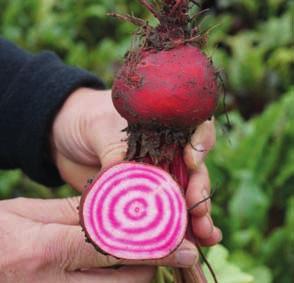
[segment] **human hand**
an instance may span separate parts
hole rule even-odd
[[[99,167],[106,167],[123,160],[127,150],[126,133],[121,130],[127,127],[127,123],[117,112],[112,103],[110,90],[106,91],[96,91],[91,89],[81,88],[76,91],[68,98],[55,119],[52,132],[52,139],[54,159],[61,175],[65,181],[81,192],[84,188],[86,180],[96,175]],[[204,158],[215,142],[215,136],[214,121],[212,120],[204,123],[198,127],[192,138],[191,142],[193,146],[187,145],[185,149],[185,160],[191,172],[189,184],[186,195],[188,208],[202,200],[209,195],[210,185],[208,172],[204,162]],[[221,231],[213,225],[210,215],[210,201],[208,200],[191,211],[192,217],[193,230],[196,237],[202,245],[212,245],[221,240]]]
[[[63,179],[73,187],[81,192],[84,188],[88,179],[96,175],[100,168],[109,166],[123,160],[126,154],[127,148],[126,140],[127,136],[122,130],[127,127],[127,122],[119,114],[115,109],[112,103],[111,94],[111,90],[103,91],[97,91],[92,89],[80,88],[70,95],[57,115],[53,124],[51,141],[53,157],[56,164]]]
[[[187,267],[193,264],[197,258],[187,257],[187,250],[192,251],[194,246],[185,240],[178,250],[162,260],[139,261],[123,260],[101,254],[94,249],[90,244],[86,243],[79,222],[77,207],[80,198],[76,198],[44,200],[22,198],[0,201],[0,283],[74,283],[78,282],[85,283],[95,283],[99,282],[108,283],[149,283],[154,275],[154,265],[166,265],[180,267]],[[116,265],[126,265],[118,268],[110,268]],[[194,247],[194,256],[196,251]]]
[[[186,146],[184,152],[184,159],[190,171],[190,175],[189,182],[186,194],[187,207],[190,208],[199,203],[199,205],[190,211],[192,219],[192,230],[197,241],[203,246],[211,246],[216,244],[222,240],[222,233],[220,229],[214,226],[210,213],[211,213],[211,202],[209,198],[210,192],[210,182],[208,170],[204,162],[205,157],[214,146],[216,138],[214,123],[214,118],[205,122],[197,128],[191,139],[191,143]],[[202,201],[206,199],[206,201]]]

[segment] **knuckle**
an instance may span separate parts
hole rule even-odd
[[[82,240],[84,240],[79,236],[81,235],[71,233],[68,231],[61,235],[61,239],[60,239],[64,246],[61,250],[63,251],[59,256],[58,260],[63,270],[68,270],[70,269],[74,259],[77,258],[81,258],[83,246]]]
[[[52,231],[56,231],[54,226],[57,224],[45,224],[46,230],[42,232],[49,234],[49,230],[52,235],[47,241],[42,243],[42,254],[43,262],[47,265],[58,265],[60,269],[65,270],[69,264],[69,260],[70,260],[75,251],[76,246],[74,242],[73,236],[69,229],[57,230],[57,233]]]
[[[42,246],[42,253],[43,261],[47,264],[49,265],[57,263],[60,260],[61,256],[60,248],[61,244],[61,236],[58,236],[58,237],[51,239],[50,240],[45,242]]]
[[[71,197],[69,198],[64,199],[66,205],[62,206],[61,205],[61,210],[65,217],[70,217],[75,216],[77,219],[78,222],[78,212],[77,208],[78,208],[80,202],[80,198],[78,197]]]
[[[41,247],[37,248],[35,248],[31,256],[32,257],[25,260],[29,265],[30,263],[30,269],[37,270],[44,269],[42,268],[47,267],[49,262],[46,253],[44,253],[44,249]]]

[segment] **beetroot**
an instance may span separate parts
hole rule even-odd
[[[143,20],[135,17],[111,14],[121,19],[129,21],[139,26],[132,48],[126,55],[125,60],[114,81],[112,96],[114,105],[118,111],[128,122],[126,130],[128,134],[128,147],[127,160],[135,160],[140,162],[154,164],[168,172],[177,181],[184,194],[188,183],[188,170],[183,159],[183,150],[198,125],[211,117],[216,109],[218,96],[217,81],[217,74],[210,59],[206,57],[202,51],[207,39],[207,34],[201,34],[197,25],[197,15],[191,15],[189,8],[197,1],[191,0],[168,0],[156,1],[157,10],[148,0],[139,0],[157,19],[159,23],[155,28]],[[131,194],[126,198],[124,209],[109,205],[113,200],[113,191],[118,190],[126,191],[132,189],[133,178],[126,179],[123,188],[112,183],[104,197],[96,199],[96,191],[105,190],[100,183],[106,177],[102,174],[83,198],[82,205],[82,213],[83,225],[89,238],[96,246],[110,254],[125,258],[158,258],[168,254],[181,242],[185,225],[185,211],[174,209],[162,209],[162,218],[176,215],[182,221],[180,226],[168,225],[170,231],[166,230],[167,234],[175,236],[175,241],[165,246],[159,244],[154,246],[142,245],[137,249],[139,241],[148,242],[151,234],[159,232],[154,225],[153,232],[136,235],[130,231],[140,231],[136,221],[131,219],[141,215],[143,228],[149,227],[147,219],[140,210],[145,208],[145,202],[134,199],[133,205]],[[207,282],[198,264],[191,269],[176,271],[178,282],[192,283],[199,282]],[[91,218],[109,219],[107,223],[108,228],[114,225],[118,229],[112,229],[105,233],[100,225],[89,222]],[[176,184],[158,169],[157,169],[170,186],[170,192],[180,197]],[[171,206],[173,202],[164,197],[168,190],[164,190],[157,195],[162,197],[162,205]],[[111,177],[115,179],[122,165],[118,165],[106,172],[106,176],[114,172]],[[195,241],[189,224],[186,236],[191,241]],[[135,163],[126,163],[131,173],[137,171]],[[151,203],[155,193],[151,193],[150,198],[145,194],[147,204]],[[102,208],[90,206],[92,202],[102,202]],[[161,178],[158,178],[158,191],[162,191]],[[118,222],[112,222],[110,215],[117,215]],[[162,224],[159,231],[164,231],[166,227]],[[149,167],[145,165],[139,165],[144,167],[148,171]],[[127,229],[127,233],[119,229]],[[124,237],[129,240],[124,242]]]
[[[187,212],[184,199],[178,184],[173,180],[169,174],[157,167],[149,165],[131,162],[123,162],[103,171],[83,195],[81,202],[80,213],[81,223],[88,239],[99,249],[106,253],[120,258],[129,259],[154,259],[164,257],[170,254],[182,241],[185,234],[187,223]]]
[[[123,65],[113,85],[113,103],[120,114],[131,124],[140,124],[146,126],[159,126],[182,129],[194,127],[211,117],[215,109],[217,100],[216,98],[217,84],[215,78],[215,72],[209,60],[197,47],[188,44],[182,45],[170,50],[164,50],[159,52],[155,50],[141,50],[140,59],[135,66],[127,64]]]
[[[165,163],[171,164],[175,156],[175,148],[181,149],[189,142],[191,135],[199,124],[210,118],[213,114],[217,105],[218,92],[217,83],[217,73],[212,64],[211,60],[201,51],[207,36],[200,33],[195,21],[196,16],[189,16],[189,8],[195,1],[183,0],[165,0],[160,2],[160,11],[156,10],[151,3],[146,0],[139,0],[158,19],[159,23],[156,27],[150,26],[147,22],[132,16],[112,15],[129,21],[140,26],[137,35],[139,44],[133,46],[126,56],[125,61],[114,80],[112,95],[114,105],[120,114],[128,121],[129,147],[128,160],[150,158],[152,163],[156,164]]]
[[[156,17],[159,23],[156,27],[151,26],[146,22],[132,16],[116,16],[140,26],[137,35],[139,44],[133,46],[126,56],[125,61],[114,80],[112,96],[114,105],[118,111],[128,122],[128,152],[127,159],[151,163],[161,167],[172,175],[185,193],[188,182],[188,171],[183,159],[183,150],[185,145],[190,142],[190,138],[198,125],[211,117],[216,109],[218,96],[217,80],[218,76],[209,58],[201,51],[207,40],[207,34],[201,34],[197,25],[197,15],[191,15],[188,10],[195,1],[183,0],[168,0],[156,1],[159,5],[159,11],[148,0],[139,0]],[[177,282],[193,283],[198,282],[207,282],[198,263],[192,269],[175,271]],[[186,236],[191,242],[195,240],[189,224]]]

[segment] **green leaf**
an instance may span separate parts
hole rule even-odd
[[[272,273],[271,273],[270,269],[264,266],[259,266],[250,270],[250,274],[254,277],[254,282],[259,283],[272,283],[273,279]]]
[[[250,171],[243,171],[245,172],[240,172],[239,176],[240,180],[239,187],[236,187],[235,193],[233,195],[229,204],[229,208],[230,214],[232,220],[232,224],[237,228],[247,227],[248,225],[258,227],[259,227],[261,230],[266,222],[266,215],[269,205],[269,198],[258,185],[255,180],[253,173]]]
[[[253,283],[254,279],[252,275],[242,272],[240,268],[232,263],[228,259],[228,252],[222,245],[218,245],[211,248],[210,249],[207,256],[207,259],[211,265],[215,272],[217,278],[219,282],[224,283]],[[213,283],[214,282],[208,269],[206,265],[203,265],[203,269],[209,283]]]
[[[261,249],[262,260],[266,262],[269,261],[273,260],[276,256],[280,254],[279,251],[282,251],[283,247],[283,245],[286,241],[286,232],[285,228],[278,228],[273,231],[264,241],[262,246]]]
[[[227,42],[231,47],[235,59],[230,61],[229,69],[228,70],[230,74],[229,79],[231,84],[233,88],[239,91],[243,91],[247,89],[251,90],[255,88],[260,88],[260,84],[265,74],[265,70],[263,62],[263,57],[265,50],[262,48],[258,48],[253,45],[256,36],[252,33],[248,32],[249,33],[239,34],[233,37],[228,38]]]
[[[102,18],[107,17],[107,12],[104,6],[100,5],[92,5],[87,7],[81,11],[81,16],[82,18],[95,17]]]
[[[293,43],[293,32],[291,26],[292,17],[290,12],[289,12],[280,17],[276,18],[272,18],[267,21],[261,25],[260,25],[259,29],[259,33],[258,33],[260,37],[259,40],[262,47],[268,49],[276,48],[280,46],[284,46],[288,44]]]
[[[240,267],[241,269],[245,271],[250,269],[256,266],[256,259],[248,252],[244,250],[246,249],[237,249],[230,253],[230,260]]]
[[[15,171],[0,171],[0,200],[2,199],[9,198],[12,194],[14,187],[20,184],[21,180],[22,173],[18,170],[13,170]]]

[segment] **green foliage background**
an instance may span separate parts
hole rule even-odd
[[[294,3],[289,0],[221,0],[217,1],[203,1],[203,8],[212,8],[204,18],[200,19],[202,32],[212,27],[206,51],[221,72],[226,91],[226,108],[220,105],[218,113],[218,142],[215,149],[208,158],[207,162],[211,173],[212,187],[216,189],[214,196],[212,213],[217,225],[223,230],[224,235],[223,246],[211,250],[209,255],[223,283],[240,283],[245,282],[268,283],[272,282],[283,283],[293,282],[294,274],[294,103],[294,42],[293,27]],[[150,16],[134,1],[120,0],[25,0],[0,0],[0,35],[33,52],[47,49],[55,51],[67,63],[91,70],[105,80],[109,87],[125,53],[131,42],[131,36],[135,29],[130,23],[120,22],[105,15],[109,12],[132,13],[145,18]],[[0,199],[22,196],[48,198],[69,196],[73,194],[72,190],[66,186],[53,190],[29,181],[20,171],[0,172]],[[158,282],[163,279],[162,274],[157,277]],[[226,112],[231,123],[227,122]]]

